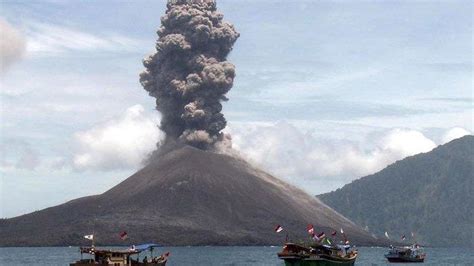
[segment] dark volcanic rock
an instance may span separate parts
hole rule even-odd
[[[430,152],[413,156],[397,162],[375,174],[361,178],[333,192],[318,196],[323,201],[350,219],[363,226],[367,225],[370,231],[382,236],[384,231],[388,231],[393,237],[397,239],[404,234],[409,238],[411,232],[415,232],[417,240],[424,244],[439,246],[473,246],[474,218],[472,209],[474,205],[473,187],[474,169],[474,136],[466,136],[439,147]]]
[[[372,245],[377,242],[363,230],[313,197],[298,189],[281,181],[270,175],[254,168],[244,161],[233,157],[200,150],[186,146],[163,155],[155,162],[150,164],[115,187],[100,195],[80,198],[55,207],[13,218],[0,220],[0,246],[75,245],[88,243],[81,236],[95,232],[97,244],[123,244],[145,242],[156,242],[168,245],[250,245],[281,244],[286,233],[277,234],[273,231],[275,224],[281,224],[293,239],[307,238],[305,230],[307,223],[313,223],[316,229],[328,232],[333,229],[338,230],[342,227],[353,242],[359,244]],[[131,238],[124,242],[119,239],[118,233],[126,230]]]

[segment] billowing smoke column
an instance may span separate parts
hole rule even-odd
[[[140,81],[145,90],[152,96],[156,98],[156,109],[163,115],[160,127],[166,134],[168,139],[178,140],[202,149],[206,149],[223,139],[222,129],[226,126],[226,120],[221,112],[222,108],[221,101],[227,101],[225,94],[231,89],[235,75],[235,66],[225,60],[239,34],[232,25],[223,21],[223,15],[216,11],[216,0],[168,0],[166,13],[161,19],[161,26],[157,32],[159,37],[156,44],[156,52],[145,59],[143,63],[146,69],[140,75]]]

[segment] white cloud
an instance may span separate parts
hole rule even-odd
[[[0,17],[0,40],[1,38],[0,47],[0,73],[4,73],[11,65],[19,60],[23,55],[25,51],[25,41],[21,33],[6,21]]]
[[[324,192],[347,183],[356,178],[377,172],[392,163],[405,157],[432,150],[436,145],[433,141],[424,136],[421,132],[409,129],[394,129],[375,134],[369,135],[357,142],[355,137],[350,141],[327,137],[325,138],[309,132],[305,132],[286,122],[280,122],[271,126],[265,125],[258,125],[229,128],[233,138],[234,147],[247,159],[268,171],[297,185],[304,185],[306,189],[312,192]],[[308,187],[309,181],[314,181],[312,187]],[[332,182],[337,179],[340,184]]]
[[[447,143],[455,139],[468,135],[472,134],[472,133],[465,129],[460,127],[456,127],[452,128],[445,133],[442,138],[442,144]]]
[[[75,139],[78,145],[78,152],[74,155],[73,164],[76,169],[83,170],[108,170],[134,168],[138,168],[148,154],[156,148],[156,143],[163,138],[163,134],[157,127],[159,117],[155,114],[146,114],[142,105],[136,105],[127,109],[125,113],[120,118],[109,121],[86,131],[80,132],[75,134]]]
[[[98,35],[77,30],[69,27],[35,22],[28,23],[26,32],[28,41],[27,48],[27,53],[34,55],[53,55],[62,54],[66,52],[83,51],[105,51],[114,52],[133,51],[138,49],[139,45],[139,41],[131,38],[113,33],[105,33]]]
[[[403,158],[409,156],[414,155],[418,153],[430,151],[437,146],[433,141],[424,136],[421,132],[415,130],[405,129],[392,129],[379,143],[379,147],[385,151],[389,151],[395,157]]]

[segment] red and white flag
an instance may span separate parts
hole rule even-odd
[[[124,240],[128,238],[128,235],[126,231],[124,231],[120,233],[119,236],[121,240]]]
[[[346,239],[344,243],[347,245],[349,244],[349,240]]]
[[[283,227],[279,225],[277,225],[274,230],[277,234],[278,233],[282,231],[283,231]]]
[[[340,229],[341,234],[344,234],[343,228]]]
[[[307,230],[310,235],[314,235],[314,228],[312,224],[308,224],[307,226]]]
[[[321,233],[317,235],[318,239],[322,239],[326,237],[325,233],[323,232],[321,232]]]

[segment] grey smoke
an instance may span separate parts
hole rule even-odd
[[[158,38],[156,45],[156,52],[144,59],[143,63],[146,69],[140,75],[140,81],[144,89],[148,91],[151,96],[156,98],[156,109],[163,115],[160,127],[171,141],[177,140],[203,149],[207,149],[225,138],[222,132],[226,125],[226,121],[222,112],[222,101],[228,100],[225,96],[232,86],[235,75],[235,66],[226,59],[239,35],[232,25],[223,20],[223,15],[216,10],[216,0],[168,0],[166,13],[161,19],[161,27],[157,30]]]

